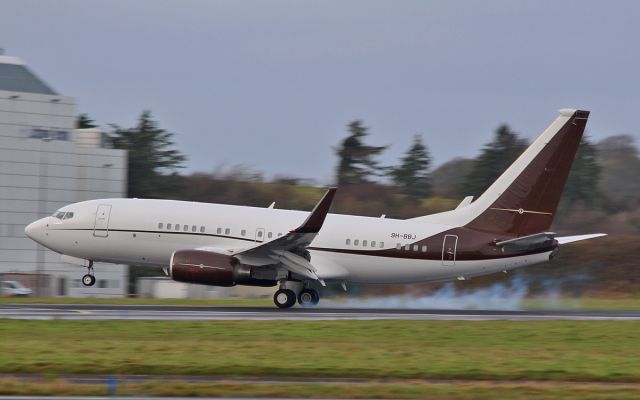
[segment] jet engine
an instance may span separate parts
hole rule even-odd
[[[169,274],[173,280],[190,283],[229,287],[237,285],[262,286],[274,286],[278,283],[274,280],[256,278],[253,271],[254,267],[242,264],[233,256],[226,255],[202,250],[180,250],[174,252],[171,258],[170,265]]]

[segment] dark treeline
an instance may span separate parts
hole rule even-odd
[[[452,209],[467,195],[479,196],[527,147],[528,142],[507,125],[500,125],[474,159],[456,158],[434,169],[427,144],[422,136],[417,135],[396,165],[384,166],[378,160],[387,147],[368,144],[369,129],[363,122],[356,120],[347,125],[344,139],[335,147],[336,160],[335,183],[340,187],[334,208],[335,212],[374,216],[385,214],[390,217],[407,218]],[[134,127],[124,128],[114,125],[108,135],[113,147],[129,150],[128,197],[165,198],[267,207],[274,200],[277,208],[311,209],[323,190],[298,177],[278,177],[268,180],[260,172],[239,166],[218,168],[210,173],[178,174],[186,158],[173,144],[173,134],[161,128],[148,111],[143,111]],[[594,144],[587,136],[583,139],[566,186],[553,229],[559,232],[605,231],[611,233],[640,234],[640,179],[636,176],[640,169],[640,158],[632,135],[611,136]],[[78,124],[84,127],[96,125],[88,116],[82,114]]]

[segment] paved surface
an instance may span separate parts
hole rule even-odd
[[[236,397],[229,398],[225,397],[153,397],[131,396],[126,396],[122,397],[118,396],[0,396],[0,399],[5,400],[76,400],[80,399],[87,400],[156,400],[189,400],[193,399],[204,400],[298,400],[309,399],[307,398],[274,398],[270,397],[248,398],[244,397],[240,398]],[[323,400],[333,400],[331,399],[323,398]]]
[[[361,309],[345,308],[315,308],[311,309],[295,308],[284,310],[267,307],[234,307],[127,305],[49,305],[42,304],[15,305],[0,305],[0,318],[49,320],[54,319],[81,320],[107,320],[120,319],[143,320],[379,320],[383,319],[406,320],[640,320],[640,310],[634,311],[516,311],[470,310]]]

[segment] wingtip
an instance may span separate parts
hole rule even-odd
[[[308,217],[302,225],[291,232],[306,233],[317,233],[322,226],[330,208],[337,188],[331,186],[316,205]]]

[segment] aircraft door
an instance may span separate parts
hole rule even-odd
[[[458,236],[456,235],[445,235],[443,242],[442,255],[442,264],[446,266],[454,266],[456,261],[456,255]]]
[[[95,237],[108,237],[108,229],[110,213],[111,209],[111,205],[98,205],[95,221],[94,228],[94,233],[93,233]]]

